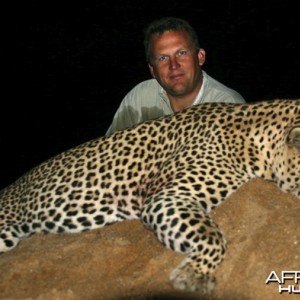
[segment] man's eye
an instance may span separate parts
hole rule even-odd
[[[158,59],[158,61],[162,62],[167,61],[168,57],[166,56],[160,56]]]
[[[184,56],[188,53],[187,52],[186,50],[182,50],[180,51],[179,51],[177,55],[180,57],[180,56]]]

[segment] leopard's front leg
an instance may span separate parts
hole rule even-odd
[[[205,293],[210,293],[213,289],[216,281],[213,273],[224,257],[226,249],[226,242],[221,232],[218,227],[195,199],[185,196],[176,195],[165,190],[161,190],[146,201],[142,211],[142,220],[145,225],[154,231],[158,238],[164,245],[173,250],[187,255],[185,259],[170,273],[170,280],[174,288],[193,291],[201,291]]]

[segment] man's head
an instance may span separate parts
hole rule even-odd
[[[192,26],[186,21],[182,19],[173,17],[167,17],[158,19],[150,23],[146,28],[144,32],[144,44],[146,59],[149,64],[151,62],[152,54],[151,47],[152,49],[152,39],[154,35],[159,36],[168,31],[184,32],[190,41],[193,47],[196,51],[200,49],[197,34]]]
[[[145,38],[144,42],[146,57],[151,74],[165,90],[171,103],[173,110],[177,111],[192,104],[201,87],[202,81],[202,72],[201,67],[205,61],[205,51],[199,45],[196,33],[192,27],[185,21],[181,19],[168,17],[157,20],[151,23],[147,28],[145,32]]]

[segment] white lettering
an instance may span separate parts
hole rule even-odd
[[[289,285],[286,287],[281,286],[283,285],[279,285],[279,293],[282,294],[284,292],[288,292],[290,294],[300,294],[300,285],[298,288],[293,285]]]
[[[284,287],[281,285],[279,285],[279,293],[282,294],[284,292],[288,292],[290,295],[292,292],[292,287],[294,286],[290,285],[286,286],[288,287]]]
[[[298,283],[300,280],[300,271],[295,271],[295,284],[299,284]]]
[[[294,274],[294,271],[282,271],[281,282],[282,283],[284,284],[286,280],[292,280],[294,279],[293,275],[292,277],[288,276],[290,274]]]
[[[295,286],[293,288],[293,293],[296,294],[300,294],[300,287],[299,285],[297,290]]]
[[[281,282],[275,271],[272,271],[269,275],[265,283],[268,284],[271,282],[276,282],[281,284]],[[276,278],[271,278],[274,276]]]

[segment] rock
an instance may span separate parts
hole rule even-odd
[[[280,191],[273,183],[255,179],[243,186],[215,210],[212,215],[223,231],[228,241],[228,250],[225,259],[216,271],[218,283],[212,296],[203,296],[196,292],[190,293],[174,290],[168,282],[169,272],[183,259],[183,255],[167,249],[158,242],[153,233],[149,231],[138,221],[127,221],[88,232],[77,234],[48,235],[38,234],[22,241],[15,249],[0,256],[0,299],[45,300],[97,300],[158,299],[162,300],[173,299],[254,300],[299,299],[299,294],[278,293],[278,283],[274,282],[267,284],[265,282],[272,271],[281,276],[281,270],[300,270],[300,237],[299,233],[300,223],[300,199]],[[300,281],[294,287],[300,291]],[[291,281],[285,284],[295,284]]]

